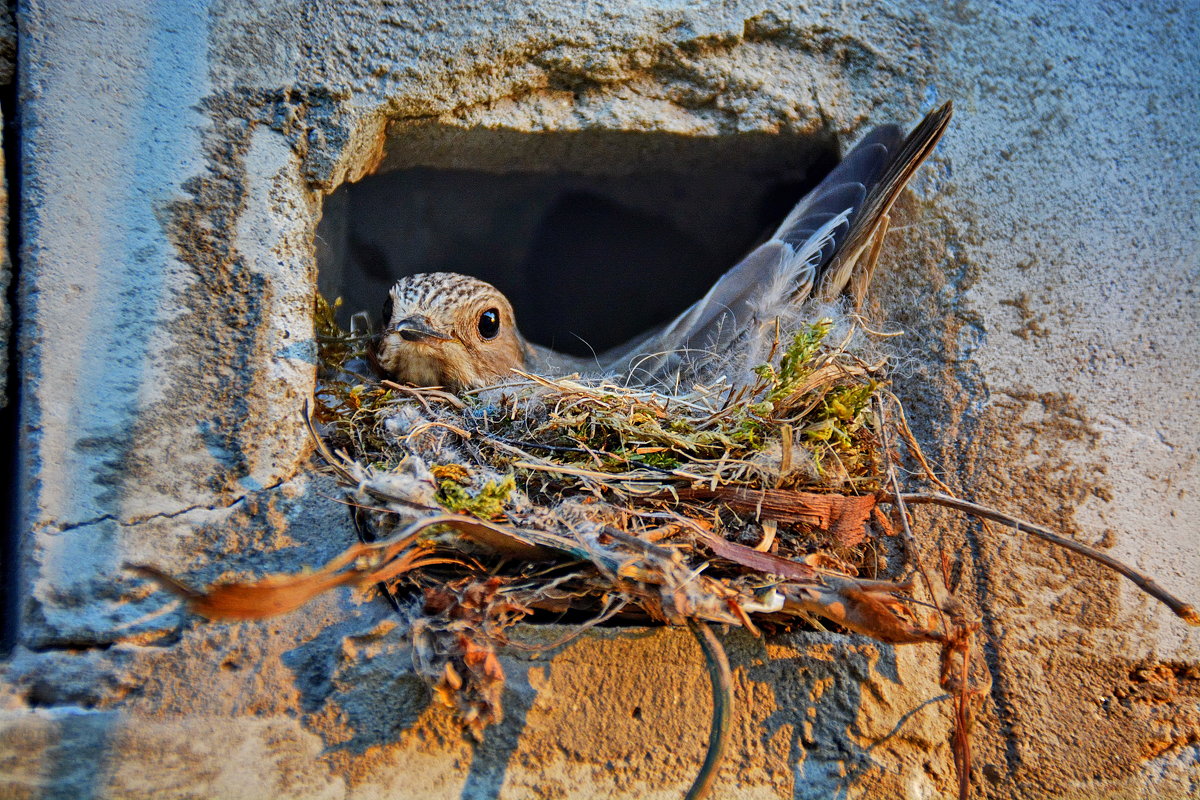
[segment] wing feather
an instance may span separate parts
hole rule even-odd
[[[600,360],[609,374],[623,375],[633,383],[667,382],[728,366],[730,353],[761,350],[752,340],[770,333],[775,321],[811,297],[829,301],[841,293],[855,276],[862,256],[902,190],[934,148],[953,112],[949,102],[927,115],[906,138],[896,125],[880,126],[871,131],[821,183],[799,201],[772,236],[719,279],[707,294],[673,321],[605,354]],[[865,288],[869,275],[858,276],[854,285]]]

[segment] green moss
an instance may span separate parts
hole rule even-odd
[[[870,401],[879,385],[876,381],[869,380],[860,384],[836,387],[827,393],[816,410],[807,419],[808,423],[802,430],[803,442],[813,455],[819,474],[825,475],[835,461],[845,477],[859,483],[860,488],[868,489],[877,484],[876,470],[878,445],[870,428],[871,418]]]
[[[440,481],[436,496],[437,502],[449,511],[468,514],[484,519],[491,519],[501,514],[508,499],[515,488],[515,478],[510,474],[498,483],[490,481],[477,493],[473,495],[455,479],[444,479]]]
[[[802,328],[793,335],[791,343],[785,348],[778,369],[769,364],[760,365],[754,369],[755,374],[766,383],[766,402],[773,403],[790,395],[813,371],[812,363],[832,327],[832,319],[824,318]]]

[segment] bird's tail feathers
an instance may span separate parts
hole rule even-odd
[[[776,327],[790,328],[803,322],[806,300],[833,301],[850,285],[861,303],[890,208],[913,175],[937,144],[953,112],[948,102],[925,117],[906,138],[895,125],[884,125],[870,132],[815,189],[799,201],[769,241],[759,246],[717,281],[704,297],[660,330],[610,352],[601,359],[610,373],[626,371],[649,383],[672,376],[714,374],[721,370],[742,373],[774,345]]]
[[[897,139],[884,153],[882,161],[873,165],[876,173],[854,218],[840,241],[836,256],[827,262],[818,281],[818,291],[821,297],[831,300],[853,283],[856,295],[864,293],[873,267],[870,258],[863,258],[880,232],[880,225],[885,226],[892,206],[921,165],[932,152],[945,130],[953,113],[953,104],[949,101],[930,113],[902,140]],[[850,155],[855,155],[864,147],[861,143]],[[859,296],[856,303],[863,299]]]

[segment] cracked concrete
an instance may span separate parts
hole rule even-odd
[[[150,515],[131,518],[119,519],[113,515],[107,514],[93,519],[80,521],[58,528],[57,533],[65,533],[81,527],[85,527],[103,522],[113,522],[124,527],[134,526],[157,520],[168,519],[174,519],[194,511],[216,511],[229,509],[248,500],[251,495],[243,495],[221,505],[193,505],[175,510],[158,512]],[[266,494],[280,488],[284,481],[260,489],[256,494]]]
[[[124,563],[176,564],[179,575],[197,586],[231,575],[293,570],[304,565],[317,566],[337,554],[356,535],[343,507],[327,499],[339,492],[332,479],[306,475],[217,507],[195,507],[129,522],[105,518],[50,532],[44,531],[27,555],[31,570],[37,570],[27,596],[24,643],[33,648],[71,648],[105,646],[118,642],[150,643],[174,636],[182,621],[179,611],[164,611],[164,596],[155,593],[145,581],[121,568]]]
[[[906,329],[895,389],[908,405],[918,437],[955,487],[1110,550],[1194,602],[1199,598],[1200,433],[1195,392],[1200,188],[1200,137],[1188,112],[1200,103],[1195,9],[1114,5],[1092,15],[1066,3],[951,4],[731,3],[426,3],[215,0],[181,5],[28,0],[18,10],[22,143],[20,577],[20,638],[0,681],[0,795],[370,797],[676,797],[694,774],[708,711],[696,647],[683,631],[603,630],[537,660],[506,654],[508,719],[474,747],[414,682],[403,640],[384,606],[344,591],[278,621],[202,626],[119,565],[148,561],[197,583],[317,565],[355,539],[328,479],[311,476],[300,411],[313,386],[311,299],[318,272],[314,240],[324,197],[348,181],[414,166],[504,171],[639,169],[639,158],[688,170],[687,149],[662,142],[718,140],[785,142],[808,154],[954,98],[958,110],[950,133],[899,206],[872,301],[880,318]],[[996,683],[975,729],[977,795],[992,797],[1190,797],[1200,788],[1200,638],[1124,582],[1038,543],[922,511],[924,533],[953,557],[962,595],[985,611],[983,638]],[[813,633],[764,643],[731,636],[740,712],[717,794],[727,797],[948,796],[954,786],[934,653]],[[527,627],[521,634],[545,642],[560,632]]]

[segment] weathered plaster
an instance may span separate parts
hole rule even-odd
[[[19,9],[23,251],[20,264],[22,608],[20,642],[0,681],[0,794],[11,795],[347,797],[679,796],[698,764],[708,710],[700,656],[685,631],[597,632],[538,661],[510,652],[506,721],[473,747],[415,682],[386,606],[342,593],[277,622],[199,626],[119,565],[147,560],[197,582],[316,565],[355,537],[326,480],[303,476],[308,450],[298,415],[314,379],[309,293],[316,281],[313,239],[323,195],[372,171],[411,162],[503,168],[531,151],[470,149],[480,127],[515,138],[540,131],[653,130],[692,136],[773,135],[851,140],[877,122],[908,122],[947,97],[959,108],[951,131],[901,207],[875,287],[877,311],[908,331],[897,383],[921,440],[956,487],[1110,549],[1193,601],[1198,600],[1196,374],[1200,136],[1188,111],[1200,105],[1196,8],[1109,7],[1086,15],[1070,4],[801,6],[742,3],[310,3],[78,4],[29,0]],[[946,514],[920,518],[964,568],[962,592],[985,612],[983,639],[996,681],[976,727],[976,791],[995,797],[1183,797],[1200,787],[1200,639],[1119,579],[1002,530],[968,530]],[[721,797],[946,796],[954,786],[934,652],[811,634],[766,644],[731,636],[740,705],[733,753],[717,787]],[[531,640],[560,632],[525,628]]]
[[[0,408],[5,408],[10,404],[8,375],[9,363],[9,347],[12,324],[12,311],[9,300],[9,289],[11,282],[11,264],[9,234],[9,191],[7,175],[7,152],[0,149]],[[14,78],[17,36],[11,9],[7,6],[0,8],[0,89],[10,92]],[[0,116],[0,126],[6,121]],[[0,148],[4,147],[0,140]]]

